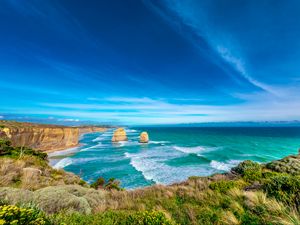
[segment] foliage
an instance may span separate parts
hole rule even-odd
[[[286,174],[281,174],[276,176],[275,176],[265,181],[264,185],[264,189],[268,195],[276,198],[276,199],[281,201],[291,206],[295,206],[299,207],[300,205],[300,177],[298,176],[294,176]]]
[[[105,179],[103,177],[99,177],[95,182],[90,185],[90,187],[94,188],[95,189],[99,189],[104,188],[105,183]]]
[[[7,225],[5,224],[18,225],[43,225],[50,224],[50,223],[42,211],[41,211],[36,208],[23,208],[12,205],[3,205],[5,206],[0,206],[0,224]]]
[[[221,181],[216,181],[212,182],[209,184],[209,188],[215,191],[222,193],[224,193],[233,188],[240,188],[245,185],[243,181],[239,180],[219,180]]]
[[[129,212],[125,211],[108,211],[104,213],[98,213],[90,215],[85,215],[77,213],[69,214],[59,214],[52,217],[53,224],[83,225],[88,224],[92,225],[97,224],[110,225],[114,224],[123,225],[172,225],[176,224],[166,217],[163,212],[157,211],[152,211]]]
[[[232,171],[241,175],[245,181],[252,182],[261,179],[262,175],[262,170],[261,166],[257,163],[249,160],[246,160],[241,163],[236,167],[232,169]]]
[[[157,211],[145,211],[141,212],[138,212],[129,216],[126,222],[127,222],[128,225],[132,224],[133,225],[172,225],[173,223],[168,219],[166,217],[163,212]]]
[[[104,178],[102,177],[99,178],[89,186],[95,189],[99,189],[112,190],[117,190],[119,191],[124,189],[120,187],[120,181],[115,179],[116,178],[110,178],[107,183],[106,183]]]
[[[40,151],[36,151],[30,148],[26,147],[14,147],[12,146],[10,140],[0,139],[0,156],[6,156],[14,158],[23,157],[21,156],[28,155],[33,156],[38,158],[42,160],[47,160],[47,154]]]

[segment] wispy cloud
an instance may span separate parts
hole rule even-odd
[[[195,2],[191,1],[186,2],[174,0],[166,0],[162,1],[166,8],[165,10],[173,12],[179,20],[179,21],[174,20],[174,18],[170,18],[161,8],[157,7],[150,1],[145,0],[144,3],[161,16],[169,23],[176,28],[179,33],[190,41],[201,51],[201,54],[208,49],[202,49],[200,40],[205,41],[216,54],[221,59],[234,69],[241,77],[254,86],[265,91],[276,94],[272,87],[256,79],[247,71],[245,59],[240,55],[242,55],[239,49],[239,43],[232,36],[223,31],[221,33],[217,31],[207,17],[205,9],[201,8],[199,4],[194,8]],[[197,39],[189,37],[186,32],[182,32],[180,24],[182,24],[190,28],[198,38]],[[207,54],[216,64],[231,76],[232,76],[232,72],[227,70],[221,62],[212,55]]]
[[[238,58],[232,54],[228,48],[221,46],[217,46],[216,49],[219,55],[227,62],[234,67],[237,72],[242,76],[250,83],[257,87],[261,88],[263,90],[276,95],[278,94],[273,89],[272,87],[268,85],[258,81],[249,75],[246,69],[245,68],[245,62],[243,62],[242,58]]]

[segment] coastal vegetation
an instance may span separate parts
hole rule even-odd
[[[12,147],[8,140],[0,140],[0,174],[1,178],[0,185],[0,197],[2,201],[0,209],[0,224],[136,224],[246,224],[300,224],[299,208],[300,204],[300,155],[290,156],[283,159],[266,164],[260,164],[250,161],[243,162],[226,174],[216,174],[209,177],[191,177],[184,182],[167,186],[159,185],[133,190],[124,190],[119,187],[119,182],[113,179],[106,181],[100,177],[95,183],[88,185],[75,175],[51,168],[48,164],[46,155],[28,148]]]
[[[0,186],[5,187],[12,187],[21,188],[29,190],[36,190],[41,188],[50,186],[71,184],[86,185],[86,183],[77,176],[71,173],[68,173],[63,170],[58,170],[51,167],[48,163],[47,154],[27,147],[13,147],[10,141],[5,139],[0,139]]]

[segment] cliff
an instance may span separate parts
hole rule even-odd
[[[85,127],[69,127],[65,126],[49,125],[29,123],[25,123],[10,121],[0,121],[0,137],[8,139],[11,141],[13,146],[25,146],[30,147],[37,150],[44,151],[53,151],[60,150],[77,146],[79,143],[79,135],[90,132],[102,132],[107,129],[103,127],[83,126]]]
[[[79,127],[79,134],[81,135],[87,133],[99,132],[103,132],[107,130],[107,127],[93,126],[83,126]]]

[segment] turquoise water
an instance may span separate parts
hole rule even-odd
[[[259,128],[255,127],[245,128],[230,127],[222,128],[210,127],[212,128],[170,128],[154,127],[150,128],[127,128],[128,141],[115,144],[111,143],[113,129],[103,133],[92,133],[82,136],[80,141],[83,146],[76,148],[54,153],[50,155],[52,165],[57,168],[61,168],[79,175],[88,182],[92,182],[96,179],[101,176],[107,179],[113,177],[119,179],[123,187],[130,189],[146,186],[156,183],[169,184],[182,181],[186,179],[190,176],[202,176],[220,172],[225,172],[242,161],[248,159],[260,162],[266,162],[283,157],[290,154],[296,154],[300,146],[300,128],[294,127],[285,127]],[[138,138],[141,131],[148,131],[151,141],[147,144],[142,144],[138,143]]]

